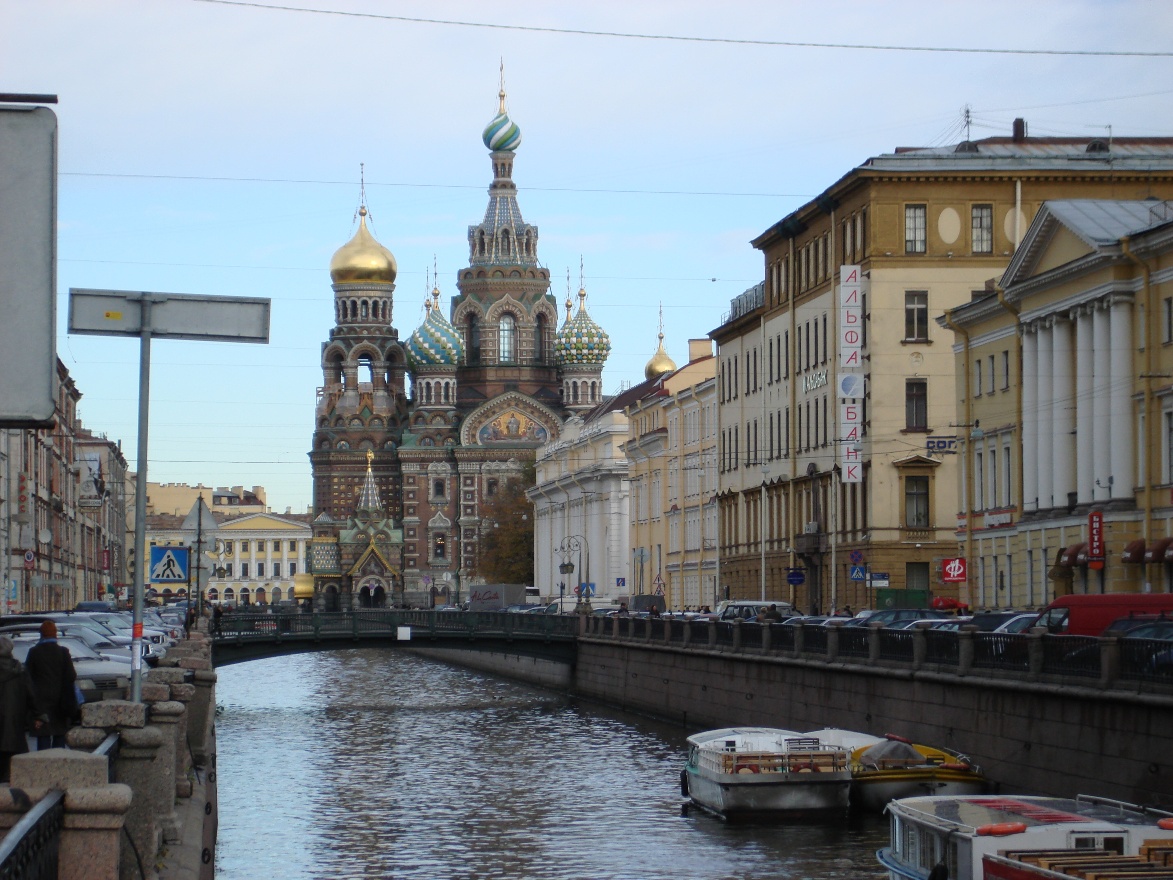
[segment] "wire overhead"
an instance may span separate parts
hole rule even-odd
[[[967,54],[1099,57],[1140,57],[1163,58],[1173,57],[1173,51],[1026,49],[980,47],[973,48],[802,41],[792,41],[672,35],[478,22],[339,10],[320,9],[251,2],[244,0],[193,0],[202,3],[277,11],[473,28],[662,41],[792,48],[834,49],[843,50]]]

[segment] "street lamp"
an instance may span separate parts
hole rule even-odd
[[[559,572],[563,575],[563,579],[559,582],[559,613],[563,612],[563,604],[566,582],[567,577],[574,572],[574,565],[567,560],[559,565]]]
[[[561,554],[564,561],[559,567],[560,572],[567,576],[575,570],[574,566],[569,560],[570,553],[577,552],[579,556],[579,567],[580,576],[579,581],[581,588],[578,593],[579,600],[576,604],[576,612],[586,613],[590,611],[589,593],[583,595],[589,588],[589,545],[585,537],[578,535],[571,535],[564,538],[556,552]],[[586,553],[586,569],[582,565],[584,548]]]

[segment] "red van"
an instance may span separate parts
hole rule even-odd
[[[1136,614],[1173,617],[1173,593],[1106,593],[1102,594],[1075,594],[1058,597],[1042,611],[1033,626],[1045,627],[1051,634],[1062,634],[1099,636],[1116,620]]]

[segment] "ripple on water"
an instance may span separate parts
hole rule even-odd
[[[886,838],[884,822],[873,818],[849,827],[728,825],[697,811],[681,816],[678,782],[686,733],[680,728],[575,702],[566,696],[388,650],[366,648],[287,657],[227,667],[219,672],[217,725],[220,779],[220,837],[216,876],[222,880],[265,877],[299,880],[323,878],[533,878],[537,880],[625,880],[799,878],[859,880],[883,877],[873,854]]]

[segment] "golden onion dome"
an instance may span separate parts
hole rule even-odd
[[[314,598],[314,578],[312,574],[306,573],[299,573],[293,577],[294,585],[294,596],[295,600],[310,599]]]
[[[664,349],[663,343],[664,335],[661,331],[658,337],[659,341],[658,348],[645,367],[645,378],[649,380],[656,378],[676,370],[677,366]]]
[[[359,209],[359,228],[353,238],[335,252],[330,264],[330,273],[333,283],[394,283],[397,273],[397,263],[392,253],[376,241],[367,228],[366,221],[367,211],[365,206]]]

